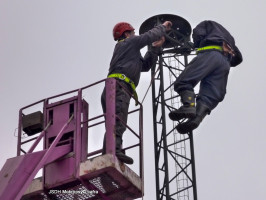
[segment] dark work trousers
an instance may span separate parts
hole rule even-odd
[[[209,51],[200,52],[188,65],[185,69],[176,80],[174,84],[174,88],[176,92],[180,93],[181,91],[186,90],[194,91],[194,87],[200,82],[200,88],[199,93],[197,97],[197,103],[201,103],[207,106],[211,111],[223,100],[226,93],[226,89],[229,71],[230,71],[230,65],[229,58],[225,56],[221,52],[214,50]]]
[[[116,88],[116,103],[115,107],[116,111],[116,115],[126,124],[127,124],[128,112],[130,100],[131,96],[122,88],[126,88],[130,93],[131,91],[130,85],[123,81],[117,79]],[[121,138],[122,140],[122,136],[126,129],[126,126],[118,119],[116,119],[116,125],[115,130],[116,136]],[[101,101],[103,112],[106,113],[106,88],[104,88],[101,98]],[[123,87],[121,86],[117,83],[119,82],[122,86],[123,84]]]

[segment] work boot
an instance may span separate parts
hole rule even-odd
[[[118,136],[116,136],[116,155],[119,160],[124,163],[129,164],[133,164],[134,160],[130,157],[125,155],[125,152],[122,152],[121,148],[122,142],[122,138]],[[102,155],[106,154],[106,138],[105,136],[103,142]]]
[[[198,127],[199,125],[207,114],[210,114],[210,110],[206,105],[199,103],[196,107],[196,116],[193,118],[187,120],[186,122],[178,124],[176,128],[177,130],[180,134],[184,134],[190,132]]]
[[[192,118],[196,116],[195,99],[195,95],[193,91],[185,90],[180,93],[181,101],[183,105],[178,109],[170,112],[169,115],[169,117],[170,119],[175,121],[180,120],[184,118]]]
[[[126,153],[122,152],[121,148],[122,142],[122,138],[118,136],[116,136],[116,155],[119,160],[124,163],[129,164],[133,164],[134,162],[134,160],[130,157],[124,154]]]

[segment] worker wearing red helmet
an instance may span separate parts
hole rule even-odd
[[[123,122],[127,123],[127,118],[129,105],[131,97],[133,94],[136,100],[137,97],[135,89],[139,82],[141,72],[146,72],[150,70],[150,69],[157,60],[158,54],[160,47],[164,42],[164,34],[171,29],[172,23],[169,21],[167,21],[162,24],[157,26],[143,34],[139,35],[140,36],[135,35],[134,29],[129,23],[125,22],[121,22],[116,24],[113,29],[113,37],[115,41],[117,41],[110,64],[108,76],[110,78],[116,78],[118,82],[116,90],[116,114]],[[129,164],[133,164],[133,159],[125,154],[121,151],[122,139],[123,134],[126,129],[126,127],[120,120],[116,120],[116,155],[118,159],[122,162]],[[105,87],[102,94],[101,101],[104,113],[106,112],[106,102]],[[150,47],[143,58],[139,50],[148,45],[152,46]],[[127,89],[132,93],[132,95],[130,95],[126,92],[123,89],[119,84],[120,84]],[[105,142],[104,140],[103,150],[103,154],[105,154]]]

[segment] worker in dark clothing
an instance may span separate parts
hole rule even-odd
[[[113,30],[113,35],[114,39],[117,43],[114,50],[109,69],[108,78],[116,78],[119,83],[116,87],[116,115],[126,124],[127,122],[128,110],[131,97],[133,95],[136,101],[137,95],[135,89],[139,82],[141,72],[149,71],[150,69],[157,60],[159,50],[165,39],[164,34],[171,29],[172,24],[169,20],[155,27],[149,31],[138,36],[135,35],[134,28],[129,23],[123,22],[116,24]],[[117,119],[115,128],[116,138],[116,156],[121,161],[128,164],[133,164],[133,159],[125,154],[121,151],[122,139],[123,134],[126,128],[121,121]],[[103,111],[106,112],[106,102],[105,87],[101,99]],[[151,46],[143,58],[141,55],[140,50],[147,45]],[[119,84],[126,88],[132,95],[128,94]],[[105,155],[105,140],[104,138],[103,153]]]
[[[238,65],[242,62],[242,55],[241,53],[235,44],[235,40],[225,28],[217,22],[207,20],[198,24],[193,30],[193,36],[194,46],[197,52],[197,56],[192,60],[176,80],[174,84],[174,89],[180,96],[182,104],[183,104],[179,109],[171,111],[169,114],[170,119],[175,120],[180,120],[187,117],[189,119],[183,123],[178,124],[176,128],[180,134],[187,133],[197,128],[205,116],[208,114],[223,100],[226,93],[226,88],[228,76],[231,67],[234,67]],[[196,106],[195,103],[195,97],[194,88],[200,81],[200,87],[198,95],[196,99]]]

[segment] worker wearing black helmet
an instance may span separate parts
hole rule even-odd
[[[172,23],[169,21],[167,21],[162,24],[155,27],[149,31],[145,33],[138,36],[135,35],[134,29],[129,23],[125,22],[121,22],[115,25],[113,29],[113,36],[115,41],[117,41],[110,64],[108,75],[109,78],[116,78],[119,83],[116,87],[116,114],[123,122],[127,123],[127,119],[129,104],[131,96],[134,95],[136,101],[137,95],[135,89],[139,82],[141,72],[145,72],[150,70],[150,69],[157,60],[159,47],[164,43],[164,37],[165,32],[171,29]],[[116,120],[116,125],[115,129],[116,137],[116,155],[119,160],[125,163],[129,164],[133,164],[133,159],[125,154],[121,151],[122,139],[123,134],[126,128],[120,120]],[[101,99],[103,111],[106,112],[106,102],[105,87]],[[147,45],[151,45],[152,46],[147,52],[143,58],[141,55],[140,50]],[[120,84],[125,87],[132,95],[131,95],[124,91]],[[103,154],[105,154],[105,139],[104,141],[103,150]]]
[[[174,83],[174,90],[180,95],[182,104],[183,104],[179,109],[171,111],[169,114],[170,119],[175,120],[180,120],[188,117],[188,120],[177,125],[178,132],[182,134],[187,133],[197,128],[205,116],[211,112],[224,98],[226,91],[227,81],[230,68],[239,65],[242,61],[242,55],[236,45],[233,37],[223,26],[216,22],[207,20],[198,24],[193,30],[193,36],[194,46],[197,52],[197,56],[190,62]],[[200,82],[200,86],[199,93],[195,101],[194,87]]]

